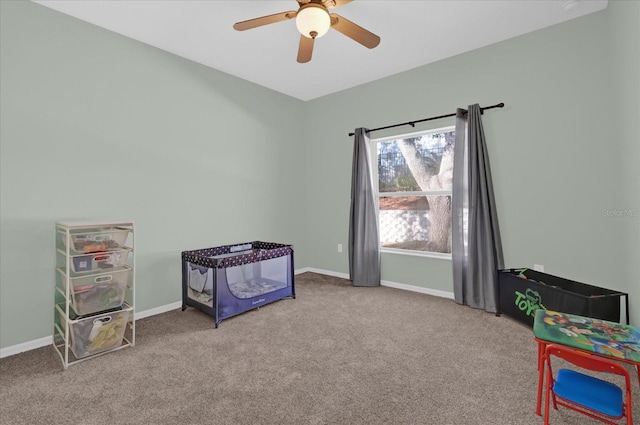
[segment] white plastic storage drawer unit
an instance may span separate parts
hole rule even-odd
[[[114,221],[75,220],[56,222],[53,335],[53,345],[60,358],[65,370],[70,365],[128,347],[135,347],[135,281],[135,234],[133,221]]]

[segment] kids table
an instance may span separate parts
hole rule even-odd
[[[631,364],[635,366],[638,374],[638,380],[640,384],[640,328],[629,325],[576,315],[547,310],[537,310],[535,313],[533,330],[535,339],[538,345],[538,388],[536,410],[536,415],[541,415],[541,403],[544,368],[543,356],[546,345],[551,343],[563,345],[589,352],[598,356]]]

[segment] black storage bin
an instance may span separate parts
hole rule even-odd
[[[627,324],[629,324],[629,317],[628,294],[562,278],[525,268],[498,270],[499,282],[499,313],[503,313],[533,327],[534,314],[537,309],[543,309],[556,311],[616,322],[621,322],[620,296],[625,296],[625,315]]]

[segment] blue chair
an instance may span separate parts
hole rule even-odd
[[[544,361],[546,365],[546,387],[544,425],[549,425],[549,414],[550,400],[553,400],[553,407],[557,410],[559,405],[578,412],[611,425],[617,425],[622,418],[626,418],[626,425],[632,425],[631,385],[630,375],[626,368],[620,364],[586,352],[565,346],[551,344],[546,347],[544,355]],[[580,372],[572,369],[559,369],[555,377],[552,368],[552,357],[558,357],[572,364],[578,368],[595,372],[608,373],[623,376],[626,384],[624,390],[613,383]]]

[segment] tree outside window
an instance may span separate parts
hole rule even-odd
[[[381,248],[388,251],[429,253],[435,256],[449,258],[451,251],[451,196],[453,172],[453,150],[455,138],[454,126],[446,128],[390,138],[372,140],[376,147],[377,177],[378,212]]]

